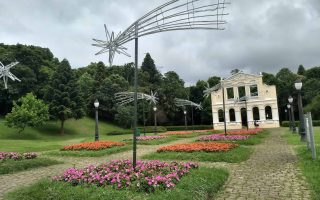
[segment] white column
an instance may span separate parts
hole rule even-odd
[[[278,121],[279,120],[278,109],[277,107],[272,107],[271,112],[272,110],[272,114],[273,120],[274,120]]]
[[[265,112],[265,108],[264,107],[262,108],[259,107],[259,111],[260,119],[261,121],[265,121],[266,119]]]
[[[236,122],[239,123],[241,123],[241,115],[240,108],[238,107],[233,108],[235,109]]]
[[[252,109],[250,109],[248,108],[247,112],[247,116],[249,123],[253,121],[253,118]]]

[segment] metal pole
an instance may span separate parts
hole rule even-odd
[[[135,169],[136,165],[137,147],[136,141],[137,129],[137,99],[138,85],[137,81],[138,67],[138,23],[136,23],[135,26],[135,62],[134,81],[134,125],[133,144],[133,166]]]
[[[224,125],[224,132],[226,136],[227,134],[226,124],[225,109],[225,96],[224,87],[222,86],[222,82],[221,84],[222,93],[223,101],[223,111]]]
[[[145,123],[146,122],[145,119],[145,111],[144,106],[144,102],[142,99],[143,109],[143,122],[144,132],[144,136],[146,136],[146,132]]]
[[[192,120],[192,129],[194,133],[194,125],[193,112],[193,106],[191,106]]]
[[[249,130],[249,126],[248,115],[247,104],[247,100],[245,99],[246,112],[247,122],[247,130]]]
[[[187,120],[186,113],[184,113],[185,123],[185,129],[187,132]]]
[[[95,141],[99,141],[99,135],[98,120],[98,108],[95,108],[95,117],[96,121],[95,126]]]
[[[311,113],[310,112],[308,113],[310,132],[310,141],[311,145],[312,155],[313,160],[316,160],[316,149],[314,139],[314,133],[312,119]]]
[[[301,138],[300,140],[303,142],[307,141],[306,140],[305,127],[304,119],[303,108],[301,94],[301,90],[298,90],[298,104],[299,114],[299,118],[300,122],[299,131]]]
[[[154,111],[154,128],[155,136],[157,133],[157,124],[156,111]]]
[[[293,133],[296,133],[295,119],[294,112],[293,104],[291,103],[290,102],[291,108],[291,115],[292,125],[292,129]]]
[[[290,131],[293,130],[292,123],[291,110],[291,105],[289,109],[288,108],[289,122],[289,129]]]

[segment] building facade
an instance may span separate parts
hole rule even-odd
[[[219,89],[211,93],[212,107],[213,125],[213,129],[220,130],[224,129],[223,106],[223,91],[224,89],[225,110],[226,110],[225,114],[227,129],[241,129],[246,127],[253,128],[258,124],[260,128],[272,128],[279,127],[279,119],[276,88],[274,85],[265,85],[262,80],[262,75],[256,75],[244,73],[240,71],[232,76],[221,81]]]

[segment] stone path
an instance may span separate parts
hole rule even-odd
[[[0,175],[0,200],[3,199],[4,194],[18,187],[25,186],[29,185],[36,182],[41,179],[46,177],[50,177],[61,174],[65,170],[72,167],[81,168],[85,167],[89,165],[97,165],[105,162],[110,160],[123,159],[132,159],[132,151],[123,152],[101,157],[63,157],[45,156],[56,160],[60,160],[64,162],[63,164],[56,165],[27,170],[19,172],[12,174]],[[139,160],[143,155],[156,151],[157,148],[170,144],[181,143],[187,143],[195,140],[195,138],[187,138],[185,139],[181,139],[160,145],[138,145],[138,152],[137,156]]]
[[[261,200],[288,199],[296,200],[303,199],[309,200],[311,198],[309,190],[307,189],[307,185],[296,165],[297,157],[292,147],[285,142],[281,137],[283,129],[273,129],[271,134],[265,139],[263,143],[255,146],[255,151],[248,161],[246,161],[239,164],[229,165],[227,167],[230,171],[230,176],[224,188],[217,197],[218,200],[229,199],[227,200],[257,199]]]

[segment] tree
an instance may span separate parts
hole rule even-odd
[[[209,83],[209,87],[212,87],[220,83],[221,78],[216,76],[211,76],[213,77],[209,77],[207,81]]]
[[[154,61],[151,57],[149,53],[147,53],[143,61],[141,68],[141,70],[148,73],[149,75],[149,83],[153,84],[160,83],[161,79],[161,75],[159,71],[157,69],[154,63]]]
[[[115,116],[115,122],[120,126],[124,128],[130,128],[132,124],[133,120],[133,107],[131,106],[126,106],[124,107],[118,107],[117,110],[117,114]]]
[[[297,73],[299,75],[303,75],[304,76],[305,75],[305,71],[306,71],[303,65],[299,65]]]
[[[238,69],[233,69],[233,71],[232,69],[230,73],[233,75],[239,73],[241,71]]]
[[[13,105],[12,111],[6,115],[5,120],[6,125],[9,127],[17,128],[19,133],[23,132],[26,127],[37,127],[43,125],[49,118],[48,106],[41,100],[38,100],[32,93],[28,93],[26,96],[22,97],[18,100],[18,103],[14,102]]]
[[[72,118],[79,119],[83,117],[85,113],[84,112],[84,104],[81,92],[78,85],[75,77],[68,61],[65,58],[60,64],[57,69],[53,75],[46,93],[46,99],[49,104],[49,111],[52,118],[60,120],[61,124],[60,133],[64,135],[64,124],[66,120]]]

